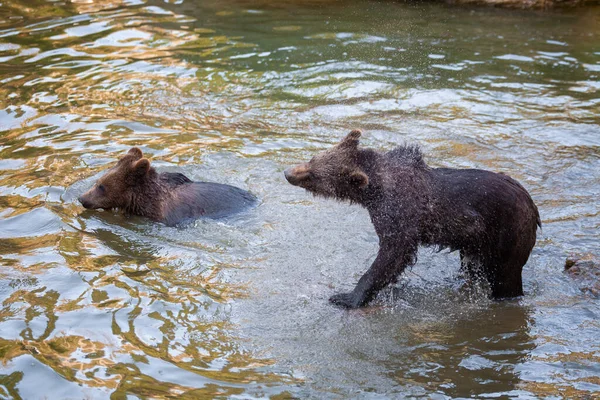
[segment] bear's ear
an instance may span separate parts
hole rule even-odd
[[[358,169],[356,169],[350,173],[350,177],[349,177],[351,184],[355,185],[361,189],[367,186],[369,182],[369,178],[368,177],[365,173]]]
[[[352,130],[342,141],[341,144],[345,146],[351,147],[355,147],[356,148],[358,146],[360,137],[361,137],[362,131],[358,129],[354,129],[356,130]]]
[[[145,176],[148,172],[150,168],[150,162],[147,158],[142,158],[133,164],[133,173],[135,176],[140,177]]]
[[[130,149],[127,154],[130,155],[134,156],[134,159],[137,160],[141,159],[143,156],[143,154],[141,150],[137,147],[134,147]]]

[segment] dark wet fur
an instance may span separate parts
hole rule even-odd
[[[246,191],[236,187],[223,184],[208,182],[191,182],[182,184],[177,191],[178,202],[169,206],[165,215],[164,222],[168,225],[175,225],[198,217],[217,218],[222,218],[239,212],[250,207],[256,203],[256,199],[253,195]]]
[[[164,172],[159,175],[159,179],[163,182],[170,186],[174,187],[175,186],[194,182],[181,173],[176,173]]]
[[[304,188],[317,195],[358,203],[367,209],[380,240],[379,252],[372,266],[361,278],[353,292],[335,295],[329,300],[338,305],[351,308],[363,306],[373,299],[382,288],[395,281],[405,268],[416,262],[417,249],[420,245],[460,251],[463,271],[475,279],[482,275],[490,284],[492,297],[498,299],[523,295],[521,274],[536,240],[536,230],[541,223],[537,207],[523,186],[507,175],[475,169],[428,168],[418,147],[406,145],[387,152],[382,152],[357,147],[359,134],[354,131],[338,145],[314,157],[310,162],[286,171],[286,176],[291,183]]]

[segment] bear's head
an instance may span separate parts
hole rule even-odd
[[[92,188],[82,195],[78,199],[83,206],[88,209],[100,209],[127,208],[131,203],[133,197],[141,185],[147,181],[147,177],[151,169],[149,160],[143,157],[142,151],[139,148],[135,147],[128,151],[128,153],[120,159],[116,165],[112,168],[96,182]]]
[[[333,147],[316,155],[307,163],[300,164],[285,171],[285,176],[289,183],[303,188],[315,195],[340,199],[352,199],[369,184],[369,179],[358,163],[359,151],[358,147],[361,130],[353,130],[339,143]]]

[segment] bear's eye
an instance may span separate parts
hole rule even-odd
[[[106,191],[104,190],[106,190],[104,185],[100,184],[99,186],[98,184],[98,190],[103,193]]]

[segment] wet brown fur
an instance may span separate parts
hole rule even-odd
[[[338,305],[350,308],[363,306],[373,299],[380,290],[394,281],[406,267],[416,262],[417,249],[421,245],[460,250],[462,269],[474,278],[482,276],[489,281],[494,299],[523,295],[521,272],[535,243],[537,226],[541,226],[537,208],[526,190],[516,181],[506,175],[477,169],[430,168],[426,164],[418,146],[401,146],[385,153],[359,147],[360,131],[354,130],[335,147],[316,155],[307,163],[286,170],[285,175],[290,183],[303,188],[316,195],[359,204],[368,210],[380,242],[379,253],[371,267],[359,281],[353,292],[335,295],[329,300]]]

